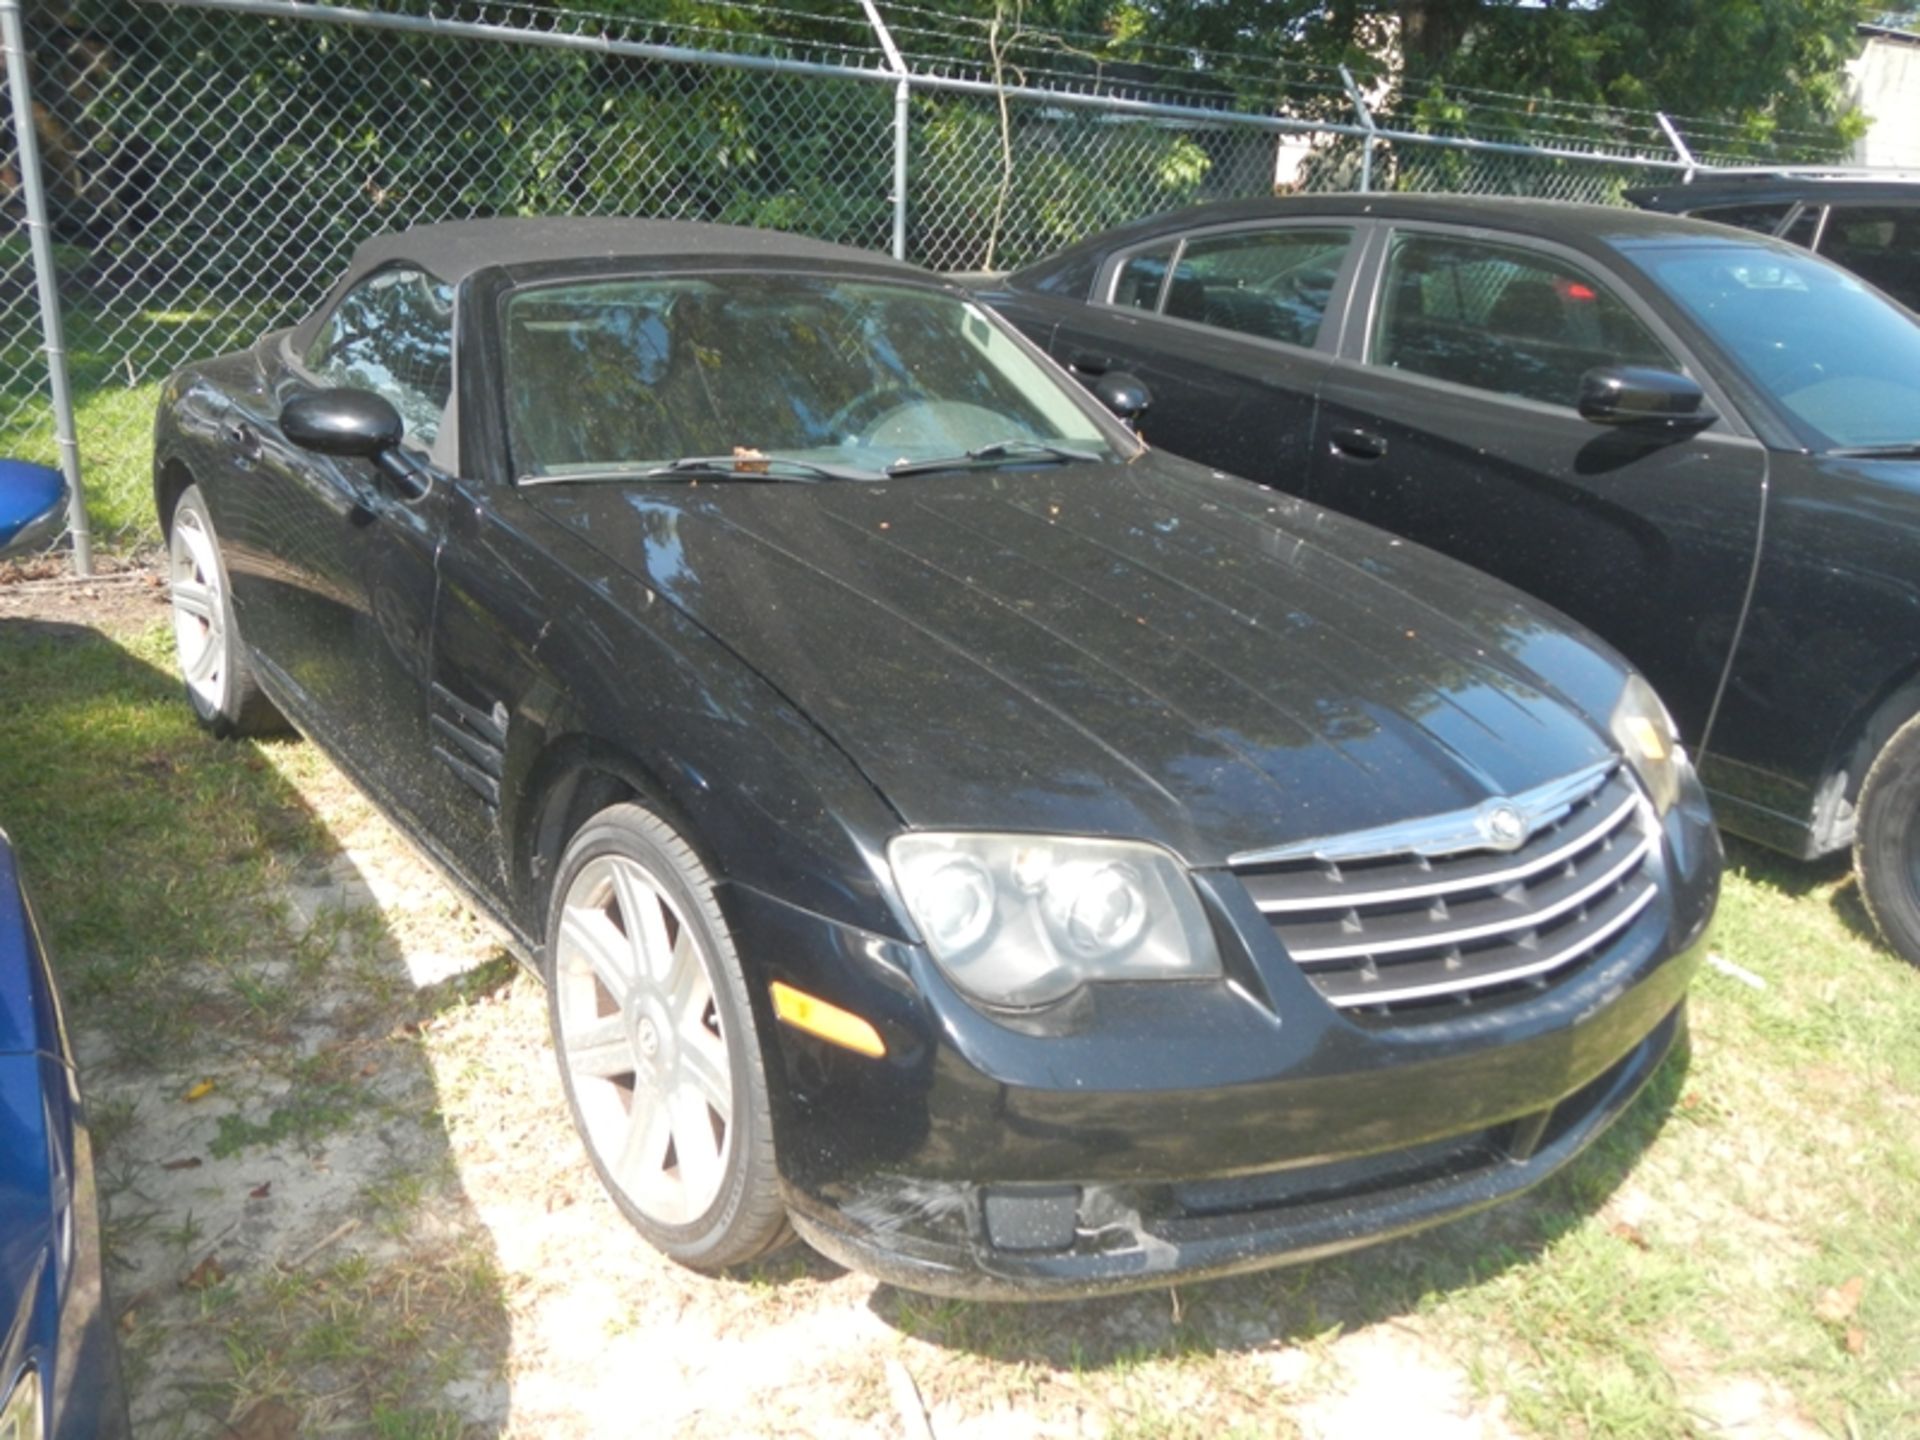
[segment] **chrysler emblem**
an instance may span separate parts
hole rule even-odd
[[[1522,812],[1511,801],[1499,799],[1489,802],[1481,808],[1478,818],[1478,828],[1490,848],[1503,851],[1514,851],[1528,839],[1528,824]]]

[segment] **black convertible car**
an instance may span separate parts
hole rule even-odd
[[[1865,900],[1894,949],[1920,963],[1920,329],[1911,315],[1836,266],[1781,241],[1674,217],[1552,202],[1413,195],[1322,195],[1198,207],[1109,231],[982,289],[983,297],[1082,374],[1131,371],[1154,397],[1145,431],[1166,448],[1387,528],[1502,577],[1593,628],[1646,673],[1672,711],[1726,829],[1803,859],[1852,846]]]
[[[1378,532],[1151,451],[1000,318],[922,270],[771,233],[647,222],[528,220],[435,226],[369,242],[311,320],[170,379],[156,421],[156,498],[169,535],[178,648],[194,710],[222,735],[292,721],[332,755],[544,972],[565,1089],[593,1162],[624,1215],[681,1262],[717,1269],[800,1233],[827,1253],[918,1288],[1009,1296],[1087,1293],[1316,1255],[1422,1225],[1521,1190],[1568,1161],[1620,1112],[1678,1038],[1721,867],[1702,792],[1653,691],[1600,644],[1495,581]]]

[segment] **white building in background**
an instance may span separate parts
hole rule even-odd
[[[1861,27],[1866,43],[1861,55],[1850,65],[1856,104],[1872,119],[1871,127],[1855,148],[1853,159],[1864,165],[1920,170],[1920,34],[1879,24]]]

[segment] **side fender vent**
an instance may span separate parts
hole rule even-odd
[[[505,707],[497,702],[490,714],[466,703],[436,682],[431,686],[429,720],[434,754],[492,808],[498,810],[508,719]]]

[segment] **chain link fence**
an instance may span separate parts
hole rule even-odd
[[[26,42],[44,193],[65,316],[79,443],[97,524],[122,545],[153,533],[145,496],[154,384],[183,361],[233,348],[308,311],[364,236],[419,223],[496,214],[563,212],[657,216],[785,228],[958,271],[1014,267],[1108,225],[1192,202],[1286,191],[1392,188],[1616,202],[1624,189],[1686,168],[1658,116],[1613,114],[1474,91],[1387,109],[1394,77],[1140,49],[1115,62],[1091,48],[1100,38],[1029,34],[907,3],[727,6],[707,22],[624,19],[503,0],[397,0],[366,10],[284,0],[80,0],[63,9],[27,1]],[[0,455],[54,462],[55,439],[14,131],[0,123]],[[1723,145],[1745,164],[1763,158],[1730,127],[1688,121],[1703,164]]]

